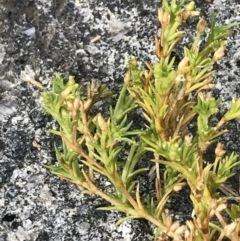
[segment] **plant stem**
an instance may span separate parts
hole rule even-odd
[[[97,167],[100,171],[104,172],[105,170],[105,168],[99,164],[92,158],[83,151],[81,147],[77,147],[72,144],[66,137],[64,134],[61,134],[61,136],[63,140],[69,148],[73,150],[73,151],[77,153],[81,156],[85,158],[89,163]]]

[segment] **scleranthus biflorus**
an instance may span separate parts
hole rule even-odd
[[[201,39],[208,25],[205,19],[200,18],[196,28],[196,34],[193,44],[183,48],[184,57],[178,64],[172,56],[172,52],[185,33],[177,29],[189,18],[194,17],[200,14],[195,8],[195,3],[191,2],[186,5],[184,0],[180,2],[173,0],[169,3],[163,0],[162,5],[158,12],[158,16],[161,26],[161,35],[155,35],[155,50],[158,61],[154,64],[145,62],[145,68],[140,65],[134,56],[129,61],[122,88],[117,97],[115,106],[109,106],[109,115],[102,113],[92,114],[91,109],[96,103],[114,97],[105,85],[93,79],[87,86],[77,84],[72,75],[66,84],[58,73],[54,78],[51,91],[43,90],[43,109],[53,117],[59,124],[59,130],[51,130],[52,133],[60,136],[62,140],[62,151],[55,145],[55,150],[58,164],[54,166],[47,166],[53,174],[57,175],[61,178],[79,186],[82,193],[98,195],[109,202],[109,207],[98,208],[107,211],[116,210],[126,213],[126,217],[119,220],[117,226],[128,219],[142,218],[147,220],[156,226],[155,240],[218,241],[228,238],[233,241],[239,241],[240,225],[240,206],[235,204],[230,205],[225,198],[221,197],[218,191],[233,174],[232,168],[240,164],[235,153],[226,155],[223,145],[218,142],[215,149],[215,160],[205,160],[205,152],[218,141],[219,136],[225,133],[224,124],[240,116],[240,99],[234,100],[229,109],[215,125],[211,124],[210,118],[218,113],[221,101],[216,99],[212,96],[211,91],[215,86],[213,82],[214,66],[216,62],[223,58],[230,30],[237,23],[221,26],[216,26],[215,14],[211,16],[210,30],[206,42]],[[181,224],[166,213],[166,204],[172,194],[176,194],[187,186],[190,190],[190,197],[193,207],[192,219]],[[141,182],[141,175],[148,175],[151,162],[155,162],[155,175],[152,175],[155,187],[155,195],[146,192],[144,196],[140,196]],[[143,118],[146,124],[143,128],[139,129],[134,128],[134,123],[129,120],[129,114],[137,109],[143,113],[139,118]],[[101,189],[97,184],[96,174],[104,176],[112,183],[113,191],[108,193]],[[147,152],[152,158],[146,167],[139,167],[138,163]],[[195,122],[196,130],[193,134],[188,131],[189,124]],[[125,160],[120,156],[124,148],[126,154]]]

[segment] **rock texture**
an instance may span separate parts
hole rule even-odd
[[[153,240],[153,227],[143,220],[127,222],[116,228],[115,223],[121,215],[116,212],[109,213],[97,211],[96,207],[107,204],[102,200],[93,196],[82,196],[76,186],[69,184],[50,174],[42,165],[54,163],[55,159],[53,148],[53,143],[60,143],[58,139],[47,133],[47,129],[55,125],[49,116],[41,112],[41,101],[39,89],[27,81],[33,77],[47,87],[51,87],[51,79],[55,72],[60,72],[63,76],[74,75],[80,84],[94,78],[106,83],[114,93],[119,89],[123,80],[124,67],[131,55],[138,56],[139,60],[155,61],[153,39],[153,35],[158,29],[157,8],[161,5],[159,0],[117,0],[113,1],[103,0],[27,0],[23,1],[15,0],[0,0],[0,221],[0,241],[46,241],[50,240],[79,241],[128,241],[132,240],[141,241]],[[239,97],[240,93],[239,85],[240,65],[240,27],[235,27],[228,46],[226,56],[217,66],[218,71],[214,77],[218,88],[215,94],[223,97],[223,112],[232,97]],[[213,10],[217,12],[217,20],[219,24],[240,21],[240,4],[238,0],[216,0],[212,3],[197,0],[196,4],[207,20]],[[233,122],[229,127],[230,131],[223,138],[229,151],[235,151],[239,153],[239,122]],[[184,195],[174,205],[179,217],[184,218],[187,212],[186,199]],[[186,45],[195,31],[197,19],[188,22],[185,40]],[[99,183],[104,189],[108,185],[105,180],[99,179]],[[181,56],[181,44],[174,54]]]

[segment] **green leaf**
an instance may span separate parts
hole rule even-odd
[[[132,191],[136,186],[138,182],[136,181],[132,181],[131,183],[130,181],[128,188],[127,186],[127,190],[130,194]]]
[[[117,146],[119,147],[114,147],[113,150],[112,149],[109,153],[109,159],[112,160],[116,160],[118,155],[122,149],[124,147],[121,146]]]
[[[226,210],[228,214],[231,218],[233,220],[239,220],[240,218],[240,206],[236,204],[231,204]]]
[[[75,178],[80,178],[82,181],[84,178],[84,177],[79,167],[78,161],[76,158],[72,163],[73,174]]]
[[[55,77],[53,80],[52,92],[55,94],[60,94],[66,87],[64,83],[63,79],[60,74],[61,73],[57,73],[56,72]]]
[[[240,97],[239,99],[232,101],[230,108],[226,113],[224,116],[225,121],[229,121],[240,117]]]
[[[179,172],[183,178],[184,178],[194,185],[195,185],[195,180],[196,178],[194,173],[193,172],[189,172],[189,170],[187,170],[185,166],[181,165],[181,163],[172,162],[160,160],[159,160],[155,162],[163,164],[166,166],[169,166],[173,168],[175,170]]]
[[[149,196],[151,195],[147,195],[146,202],[147,203],[146,206],[147,211],[153,216],[155,216],[156,212],[155,214],[155,207],[154,198],[152,197]]]
[[[138,169],[134,171],[131,173],[129,173],[128,177],[127,182],[131,181],[132,179],[133,178],[139,174],[141,173],[149,170],[149,168],[142,168]]]
[[[81,159],[80,162],[81,162],[86,166],[91,168],[97,172],[105,176],[107,176],[107,174],[99,169],[95,166],[86,161]]]
[[[137,215],[136,216],[132,215],[130,216],[129,216],[122,218],[117,221],[116,226],[118,226],[124,222],[132,219],[137,219],[141,217]]]
[[[52,173],[60,177],[62,177],[66,178],[70,180],[76,180],[80,181],[72,175],[68,172],[67,172],[62,168],[60,168],[55,166],[47,165],[43,165],[51,171],[51,173]]]
[[[211,26],[209,35],[207,41],[207,45],[209,45],[215,41],[219,39],[225,38],[229,36],[230,32],[228,32],[228,29],[232,27],[236,26],[240,24],[239,22],[236,22],[229,24],[221,26],[215,26],[216,24],[216,16],[214,12],[212,12],[211,17]]]

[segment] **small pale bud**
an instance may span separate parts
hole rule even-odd
[[[209,216],[210,218],[214,216],[215,214],[215,210],[212,209],[209,213]]]
[[[190,3],[185,6],[185,10],[189,11],[193,11],[195,8],[195,3],[196,2],[192,1]]]
[[[192,17],[197,16],[201,15],[200,14],[200,12],[198,11],[191,11],[191,14],[190,14]]]
[[[218,49],[217,50],[214,54],[213,59],[213,60],[217,61],[223,58],[224,56],[224,52],[225,48],[222,46]]]
[[[131,56],[131,58],[130,63],[134,66],[136,67],[138,64],[137,58],[133,56]]]
[[[171,216],[167,216],[166,219],[166,226],[168,227],[172,226],[172,217]]]
[[[226,151],[223,150],[224,145],[222,143],[218,143],[216,148],[215,149],[215,153],[216,157],[221,157],[219,158],[223,157]]]
[[[189,17],[190,15],[191,17],[191,11],[184,11],[182,14],[182,21],[186,21]]]
[[[222,203],[218,205],[216,209],[217,212],[221,212],[227,208],[226,204]]]
[[[108,124],[101,115],[98,115],[98,124],[100,128],[102,131],[106,131],[108,128]]]
[[[186,228],[184,235],[185,240],[186,239],[190,237],[190,231],[187,229]]]
[[[180,62],[178,65],[178,69],[179,69],[189,66],[189,58],[185,56]]]
[[[185,230],[186,230],[186,226],[183,225],[179,227],[175,232],[175,234],[180,235],[184,234]]]
[[[94,94],[98,93],[98,88],[99,90],[100,85],[99,81],[95,79],[92,79],[91,82],[90,87],[92,94]]]
[[[132,72],[128,71],[127,72],[125,75],[124,79],[124,83],[127,84],[131,81],[131,73]]]
[[[176,16],[175,21],[180,23],[183,22],[183,16],[184,15],[180,14]]]
[[[145,70],[144,73],[145,78],[147,79],[149,75],[149,71],[147,70]]]
[[[190,230],[194,230],[194,227],[193,222],[188,220],[187,222],[186,220],[186,224],[187,226]],[[194,218],[195,214],[195,211],[193,210],[191,217]]]
[[[72,85],[76,84],[74,77],[75,76],[69,76],[68,84],[69,86]]]
[[[184,75],[182,74],[181,74],[177,76],[175,80],[177,83],[182,82],[184,82],[186,80]]]
[[[165,26],[169,23],[170,19],[170,17],[169,13],[163,10],[163,8],[159,8],[158,11],[158,18],[160,23]]]
[[[171,225],[170,230],[173,232],[180,227],[180,223],[179,222],[175,222]]]
[[[173,189],[174,192],[178,192],[181,191],[183,186],[179,184],[178,184],[174,186]]]
[[[96,132],[93,138],[96,142],[97,141],[99,140],[99,136],[97,134]]]
[[[175,234],[174,233],[173,240],[174,241],[182,241],[182,239],[181,235]]]
[[[201,33],[203,33],[205,31],[207,24],[207,22],[202,18],[201,17],[197,25],[197,31]]]
[[[80,106],[80,96],[78,95],[75,99],[73,105],[73,106],[76,111],[79,110]]]
[[[212,199],[211,203],[210,204],[211,209],[214,209],[215,210],[218,204],[217,205],[217,200],[216,199]]]
[[[178,5],[175,3],[174,2],[171,6],[171,9],[172,13],[176,13],[176,12],[178,9]]]
[[[163,21],[163,16],[164,12],[162,8],[159,8],[158,11],[158,18],[160,23],[164,22]]]
[[[198,94],[202,101],[204,102],[208,102],[210,99],[212,95],[211,96],[211,92],[205,93],[201,92]]]
[[[232,223],[224,227],[224,233],[227,235],[225,236],[231,235],[235,228],[236,228],[237,224],[236,222],[232,222]]]
[[[91,143],[92,141],[90,137],[88,136],[90,135],[86,135],[85,139],[86,143]]]
[[[204,85],[204,86],[199,89],[201,90],[205,90],[212,89],[217,85],[215,84],[208,84]]]
[[[90,106],[91,108],[92,103],[92,99],[88,99],[84,104],[84,110],[86,110],[84,111],[89,110]]]
[[[69,112],[67,112],[64,108],[61,108],[61,112],[60,110],[61,114],[62,119],[63,118],[67,118],[66,117],[68,118],[69,116]]]
[[[73,111],[74,108],[72,102],[68,101],[66,102],[67,108],[69,111]]]
[[[186,144],[187,144],[187,146],[191,145],[192,143],[192,139],[193,137],[191,133],[187,134],[189,135],[185,135],[184,139]]]
[[[61,94],[62,97],[64,98],[68,97],[71,92],[73,88],[73,86],[71,85],[67,87]]]

